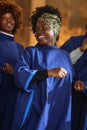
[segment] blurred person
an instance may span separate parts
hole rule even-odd
[[[73,93],[72,100],[73,98],[72,107],[72,130],[86,130],[87,128],[87,91],[86,86],[87,88],[87,33],[86,31],[85,35],[78,36],[74,36],[72,37],[61,46],[61,49],[66,50],[70,55],[75,71],[75,75],[73,83]]]
[[[14,118],[12,125],[12,130],[21,130],[19,129],[26,130],[71,130],[71,96],[72,96],[71,92],[71,88],[73,73],[73,69],[71,61],[69,56],[68,53],[58,48],[57,49],[56,43],[59,38],[60,31],[61,25],[62,20],[61,15],[58,9],[53,7],[54,6],[47,5],[46,6],[38,7],[36,9],[33,13],[31,17],[31,20],[32,30],[34,34],[37,41],[37,44],[34,46],[27,47],[21,57],[19,58],[14,70],[14,79],[16,83],[18,88],[20,88],[16,104]]]
[[[17,91],[15,87],[14,87],[15,85],[13,79],[13,69],[19,56],[23,51],[24,50],[22,45],[16,42],[14,37],[17,32],[20,28],[22,24],[22,10],[19,6],[14,3],[7,2],[3,1],[0,1],[0,130],[10,130],[9,127],[9,122],[11,123],[13,111],[16,98],[16,91]],[[10,108],[9,107],[10,102],[12,104]],[[12,95],[14,95],[13,97],[12,99]]]

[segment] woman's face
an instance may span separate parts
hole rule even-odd
[[[55,43],[56,42],[53,30],[51,29],[49,25],[43,22],[37,22],[35,31],[35,35],[36,39],[40,44],[44,45],[48,45],[53,46]]]
[[[6,13],[3,15],[2,16],[0,20],[0,31],[3,31],[7,33],[12,34],[13,28],[14,30],[15,23],[14,16],[10,13]]]

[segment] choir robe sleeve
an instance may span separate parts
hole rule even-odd
[[[75,62],[74,67],[76,74],[75,80],[81,79],[79,80],[81,80],[85,83],[87,79],[87,75],[86,77],[87,73],[87,70],[86,72],[87,68],[87,62],[86,64],[87,58],[87,52],[83,53],[82,51],[82,54],[81,53],[77,56],[76,55],[74,52],[74,54],[76,57],[74,58],[76,58],[81,55],[83,56],[80,57],[80,59],[78,59],[76,63]],[[84,39],[87,38],[87,33],[86,35],[78,36],[79,37],[75,36],[72,37],[64,43],[60,48],[66,51],[71,55],[74,51],[80,47]],[[83,93],[87,94],[87,89],[85,89],[84,88]]]
[[[23,55],[21,55],[21,56],[18,60],[18,61],[14,69],[14,80],[17,86],[18,87],[22,89],[27,92],[30,92],[29,87],[29,85],[31,81],[35,74],[36,74],[37,70],[33,69],[30,69],[31,63],[31,58],[29,54],[30,53],[26,54],[24,53],[28,53],[24,51]]]
[[[46,69],[44,70],[39,70],[39,71],[34,69],[30,69],[31,63],[31,55],[30,57],[28,52],[27,56],[25,51],[22,56],[21,54],[21,56],[18,60],[17,64],[14,70],[14,78],[15,82],[19,88],[20,88],[28,92],[29,92],[29,84],[34,82],[48,78],[48,74]]]
[[[76,49],[76,48],[80,47],[85,37],[86,36],[80,36],[76,37],[78,36],[74,36],[72,37],[65,42],[60,48],[68,52],[69,53]],[[78,44],[75,44],[76,43]]]

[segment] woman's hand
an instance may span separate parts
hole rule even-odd
[[[13,68],[10,64],[6,63],[5,64],[3,70],[5,73],[13,75]]]
[[[82,91],[85,87],[85,83],[79,80],[74,83],[74,87],[76,91]]]
[[[59,67],[61,68],[54,68],[50,70],[48,70],[48,75],[51,76],[55,77],[62,78],[66,76],[67,72],[63,67]]]

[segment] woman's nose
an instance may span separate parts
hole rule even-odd
[[[42,26],[41,28],[36,29],[36,32],[42,32],[43,30]]]

